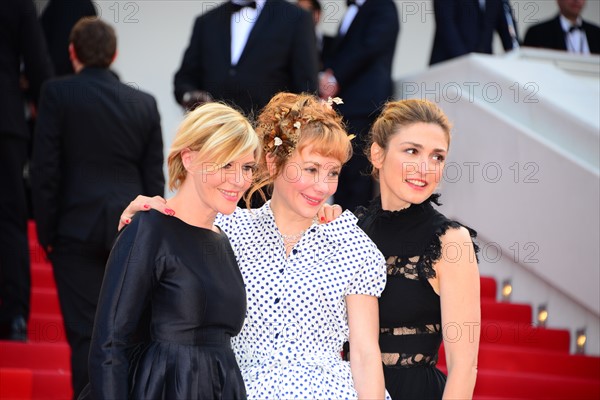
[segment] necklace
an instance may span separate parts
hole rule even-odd
[[[286,248],[294,245],[301,239],[304,234],[309,229],[307,228],[297,233],[289,235],[286,235],[280,232],[279,233],[282,239],[283,243]],[[317,220],[315,215],[313,219],[312,223],[316,223]]]
[[[306,231],[308,229],[305,229],[295,234],[289,235],[280,234],[283,240],[284,245],[287,246],[287,245],[295,243],[299,241]]]

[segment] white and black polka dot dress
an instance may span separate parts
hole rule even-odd
[[[233,348],[243,376],[249,399],[357,399],[357,394],[354,388],[349,362],[342,360],[340,353],[344,342],[348,340],[348,329],[345,295],[364,294],[379,297],[386,284],[385,260],[379,250],[356,224],[357,218],[348,211],[327,225],[313,224],[287,257],[268,202],[262,208],[251,211],[239,208],[230,216],[219,216],[217,223],[229,237],[244,279],[247,295],[247,316],[242,330],[233,340]]]

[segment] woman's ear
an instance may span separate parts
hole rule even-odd
[[[196,152],[191,150],[187,148],[181,151],[181,157],[182,163],[185,169],[189,172],[190,172],[194,165],[195,158]]]
[[[376,143],[372,143],[370,150],[371,158],[371,162],[374,168],[381,169],[385,158],[385,154],[384,149],[383,149]]]

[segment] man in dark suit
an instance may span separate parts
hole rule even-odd
[[[280,91],[301,92],[316,92],[318,67],[314,29],[310,13],[284,0],[260,0],[250,2],[245,0],[235,0],[235,2],[227,2],[207,12],[196,19],[191,39],[180,68],[174,78],[174,92],[176,100],[186,108],[211,99],[222,100],[235,104],[247,113],[255,112],[263,107],[275,93]]]
[[[344,208],[353,210],[358,205],[367,205],[373,196],[373,182],[368,173],[370,164],[363,152],[365,139],[380,107],[393,95],[392,66],[399,29],[398,13],[393,0],[357,0],[348,2],[348,8],[340,26],[340,30],[335,38],[325,42],[324,51],[324,62],[325,72],[321,75],[320,92],[323,98],[339,96],[345,102],[336,107],[344,117],[348,127],[348,132],[357,136],[353,141],[354,154],[351,160],[345,165],[339,178],[338,190],[334,196],[335,202]]]
[[[528,29],[523,45],[525,46],[546,48],[566,51],[579,54],[600,54],[600,27],[591,23],[584,21],[580,15],[585,5],[585,0],[557,0],[560,13],[556,17],[533,26]]]
[[[73,28],[70,39],[69,51],[76,74],[47,82],[42,89],[32,162],[32,187],[34,208],[40,244],[47,250],[53,268],[68,341],[71,347],[72,380],[75,399],[88,380],[87,361],[95,313],[105,265],[116,233],[120,214],[132,198],[140,192],[151,196],[164,194],[163,148],[159,114],[153,97],[120,82],[108,69],[116,54],[116,37],[113,28],[98,19],[82,19]]]
[[[33,2],[29,0],[3,0],[0,4],[0,170],[3,188],[0,197],[0,339],[27,340],[27,322],[29,314],[30,286],[30,265],[27,231],[27,221],[28,215],[23,172],[27,160],[30,137],[24,110],[25,103],[21,77],[21,64],[24,68],[23,73],[28,85],[28,97],[34,100],[38,97],[40,88],[44,80],[52,76],[52,68]]]
[[[508,0],[433,0],[436,28],[430,63],[431,65],[458,57],[472,52],[492,54],[493,35],[496,30],[500,36],[503,46],[506,51],[513,49],[518,43],[517,35],[512,10]]]

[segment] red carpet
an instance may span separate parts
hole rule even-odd
[[[531,325],[533,311],[529,305],[496,302],[497,285],[494,279],[481,277],[482,312],[482,328],[478,378],[474,396],[475,400],[586,399],[600,400],[600,358],[569,355],[570,337],[568,330],[542,329]],[[66,342],[51,266],[43,257],[43,253],[37,244],[33,224],[30,224],[30,239],[32,259],[32,283],[31,314],[29,324],[29,343],[0,342],[0,400],[41,399],[67,399],[71,398],[69,355],[69,348]],[[440,354],[440,368],[445,371],[445,358],[443,348]]]
[[[63,322],[61,314],[51,265],[45,260],[43,250],[38,246],[33,223],[29,225],[32,282],[31,305],[30,319],[28,325],[28,343],[0,341],[0,400],[41,399],[64,400],[72,398],[70,364],[70,350],[65,338]]]
[[[479,400],[571,399],[575,400],[600,399],[600,358],[575,355],[570,355],[570,334],[567,330],[545,329],[531,325],[533,314],[530,305],[495,302],[497,285],[493,278],[481,277],[482,312],[482,326],[478,365],[478,376],[474,399]],[[440,367],[445,371],[445,354],[440,351]]]

